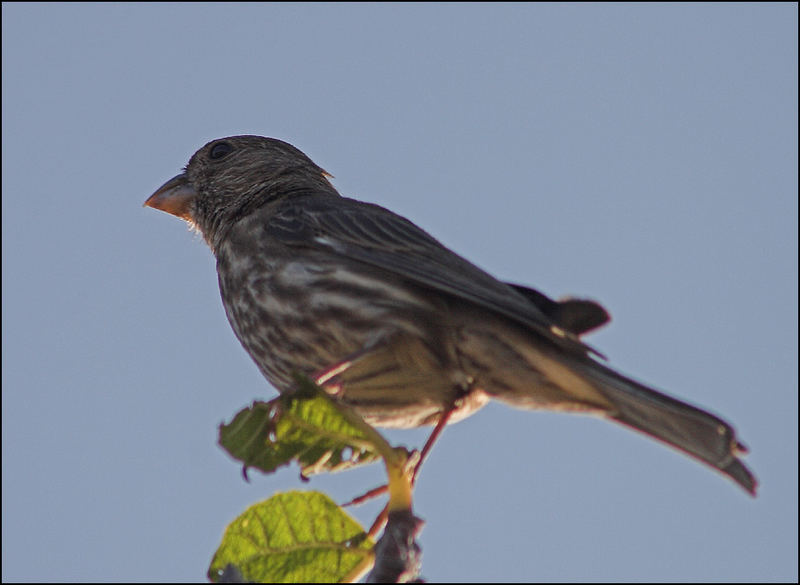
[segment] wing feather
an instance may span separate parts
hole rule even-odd
[[[271,216],[266,230],[286,245],[322,249],[397,274],[418,284],[478,305],[531,328],[548,341],[575,354],[598,353],[571,332],[565,330],[528,298],[509,285],[498,280],[452,251],[410,221],[379,206],[341,197],[306,195],[288,200]]]

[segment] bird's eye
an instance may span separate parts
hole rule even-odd
[[[227,155],[234,150],[232,145],[226,142],[219,142],[212,147],[209,153],[209,158],[213,160],[218,160],[223,158]]]

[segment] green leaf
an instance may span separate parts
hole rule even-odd
[[[300,465],[303,475],[307,476],[324,471],[337,471],[380,460],[373,438],[363,424],[355,424],[342,412],[346,407],[338,404],[312,383],[301,383],[297,392],[284,394],[268,403],[257,402],[239,412],[230,423],[219,425],[219,444],[234,457],[243,462],[246,467],[254,467],[268,474],[296,459]]]
[[[234,566],[246,581],[261,582],[338,582],[355,580],[371,566],[373,543],[359,524],[333,502],[329,497],[322,493],[293,491],[276,495],[249,508],[229,525],[208,570],[208,578],[216,582],[227,567],[229,573]]]

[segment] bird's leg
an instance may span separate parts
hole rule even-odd
[[[438,416],[433,430],[426,441],[414,466],[411,477],[412,486],[414,485],[421,468],[431,449],[454,414],[463,404],[464,400],[471,392],[472,379],[468,383],[458,386],[454,397],[447,402]],[[337,381],[337,377],[349,369],[367,354],[374,351],[377,345],[387,344],[386,337],[372,342],[362,349],[348,356],[342,360],[317,373],[314,377],[315,382],[333,396],[340,395],[343,389]],[[381,485],[343,504],[344,507],[358,505],[384,494],[388,489],[388,485]],[[386,509],[378,518],[385,517]]]
[[[412,485],[414,484],[420,469],[432,447],[448,423],[453,414],[457,408],[457,403],[455,400],[440,416],[434,428],[422,449],[419,460],[415,466],[412,476]]]
[[[342,503],[342,507],[347,507],[352,506],[359,505],[368,501],[383,494],[388,490],[388,484],[383,484],[364,493],[343,504]]]
[[[313,377],[316,384],[321,387],[330,395],[340,397],[343,389],[340,381],[336,378],[358,363],[364,357],[374,353],[375,351],[387,346],[392,336],[381,336],[367,342],[362,348],[348,355],[344,358],[330,366],[316,373]]]
[[[339,393],[341,389],[335,382],[328,384],[329,381],[345,371],[353,365],[353,363],[370,351],[373,347],[368,347],[350,355],[346,358],[323,370],[314,375],[313,379],[316,384],[324,389],[330,394],[335,395]]]
[[[450,419],[456,408],[455,403],[441,414],[434,428],[423,447],[418,461],[414,467],[411,480],[413,485],[415,482],[421,467],[431,449]],[[387,491],[388,486],[385,484],[372,489],[361,495],[342,505],[344,507],[358,505],[370,500],[381,495]]]
[[[457,409],[457,401],[454,401],[440,416],[434,428],[422,449],[419,459],[414,467],[411,478],[412,487],[414,485],[420,469],[428,453],[444,429],[452,415]],[[388,503],[378,515],[368,531],[369,538],[374,538],[385,527],[388,517]],[[362,495],[343,505],[344,506],[354,505],[362,503],[387,491],[388,485],[382,485]]]

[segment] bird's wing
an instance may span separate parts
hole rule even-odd
[[[563,328],[577,335],[582,335],[607,323],[610,319],[608,312],[597,302],[585,299],[566,298],[556,301],[536,290],[528,287],[511,283],[505,283],[524,296],[557,324]]]
[[[575,333],[544,312],[529,296],[498,280],[450,250],[420,228],[404,218],[379,206],[346,198],[310,195],[288,199],[272,214],[266,227],[269,234],[287,245],[322,249],[397,274],[418,284],[476,304],[529,327],[548,341],[575,354],[598,353],[578,339]]]

